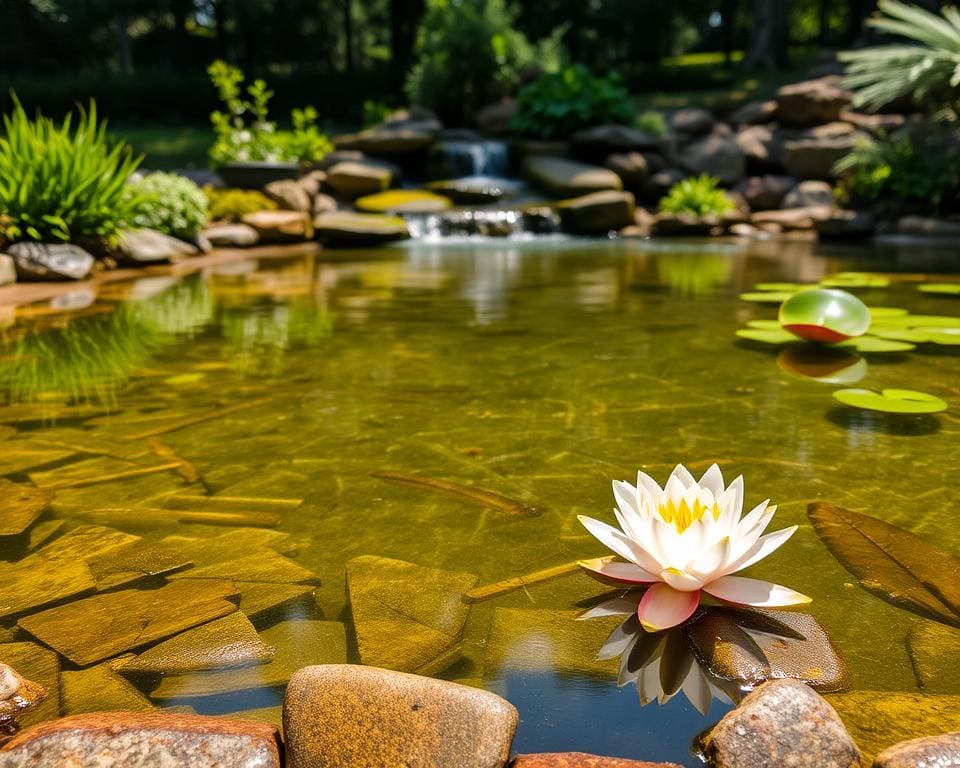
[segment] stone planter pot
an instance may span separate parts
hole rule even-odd
[[[282,180],[299,178],[303,172],[299,163],[286,162],[250,161],[248,162],[238,162],[227,164],[218,168],[217,172],[226,187],[252,189],[260,189],[272,182]]]

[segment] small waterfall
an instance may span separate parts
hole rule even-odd
[[[524,239],[537,235],[554,235],[560,232],[558,217],[549,208],[522,210],[513,209],[491,210],[486,209],[449,211],[438,214],[407,215],[405,217],[412,239],[422,241],[437,241],[443,239],[481,237],[485,238]]]
[[[457,178],[471,176],[480,176],[502,178],[509,174],[509,155],[507,145],[504,141],[486,140],[471,141],[467,140],[440,141],[434,148],[432,161],[433,173],[439,178]]]

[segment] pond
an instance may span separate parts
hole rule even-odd
[[[825,384],[811,366],[735,337],[749,320],[775,318],[776,306],[739,300],[759,282],[815,281],[846,269],[901,273],[890,286],[855,290],[869,304],[939,315],[957,314],[957,299],[921,293],[908,269],[944,273],[943,252],[817,248],[803,243],[568,241],[421,243],[379,251],[341,252],[333,262],[307,256],[228,263],[182,279],[153,276],[8,312],[0,364],[0,475],[56,493],[27,533],[0,538],[0,556],[35,600],[18,605],[0,586],[0,642],[24,645],[38,637],[61,657],[60,710],[188,705],[198,711],[276,719],[288,668],[320,661],[377,661],[489,688],[507,697],[522,711],[517,751],[578,750],[698,765],[690,744],[730,706],[715,700],[705,716],[681,695],[642,708],[634,685],[616,686],[617,662],[593,659],[614,624],[573,621],[576,611],[605,588],[575,572],[463,605],[459,592],[606,553],[576,520],[580,513],[613,522],[611,479],[634,480],[639,468],[663,482],[678,462],[699,474],[718,461],[727,479],[743,474],[748,509],[768,497],[780,507],[771,529],[800,525],[792,541],[749,571],[812,596],[808,609],[847,659],[855,689],[915,691],[919,688],[904,641],[916,617],[866,592],[828,551],[806,520],[807,503],[822,500],[878,517],[960,554],[960,527],[954,525],[956,493],[946,469],[960,463],[960,347],[919,347],[910,353],[856,356],[858,384]],[[133,663],[123,654],[172,637],[206,619],[186,614],[202,602],[215,620],[231,580],[262,639],[277,652],[270,663],[217,673],[173,645]],[[906,417],[851,409],[830,396],[839,386],[918,389],[944,398],[955,411]],[[156,632],[126,638],[125,603],[85,603],[79,619],[62,613],[63,606],[162,585],[184,587],[154,603]]]

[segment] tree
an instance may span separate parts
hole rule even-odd
[[[786,66],[788,62],[790,0],[753,0],[752,5],[751,32],[748,47],[743,60],[743,66],[748,69],[780,69]]]

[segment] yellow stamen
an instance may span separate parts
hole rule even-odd
[[[659,512],[663,520],[674,525],[678,533],[682,533],[695,522],[701,520],[707,513],[711,514],[715,521],[719,519],[721,512],[719,505],[715,502],[710,506],[706,506],[698,498],[694,501],[692,509],[684,498],[677,506],[671,498],[659,507]]]

